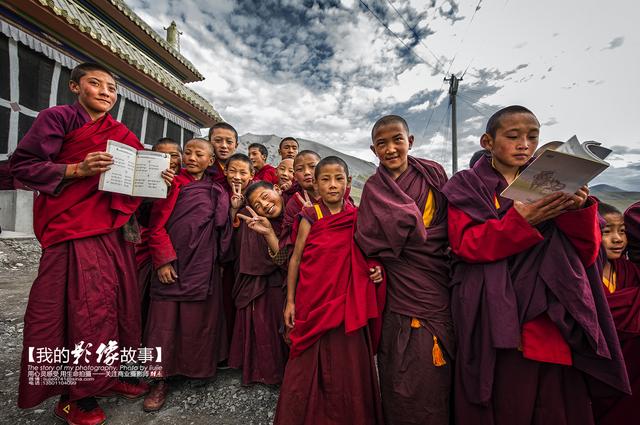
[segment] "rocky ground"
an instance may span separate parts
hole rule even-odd
[[[238,371],[224,370],[211,382],[187,380],[174,382],[164,409],[157,413],[146,413],[142,411],[142,400],[131,402],[114,398],[101,400],[101,404],[108,416],[107,423],[117,425],[144,424],[175,424],[186,425],[215,424],[228,425],[271,424],[278,395],[277,388],[260,385],[246,387],[240,386],[240,375]],[[34,409],[20,410],[16,405],[24,312],[31,284],[36,275],[40,252],[37,242],[33,239],[0,239],[0,375],[2,384],[0,388],[0,424],[61,424],[52,414],[55,400],[51,399]]]

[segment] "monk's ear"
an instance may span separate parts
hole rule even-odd
[[[493,143],[494,141],[492,137],[487,133],[485,133],[481,136],[480,141],[480,146],[489,151],[491,151],[493,147]]]
[[[349,175],[347,178],[347,187],[351,187],[352,179],[351,175],[350,177]]]
[[[409,150],[411,149],[414,142],[414,137],[413,135],[409,135],[408,140],[409,146]]]
[[[73,93],[77,95],[79,94],[80,88],[78,83],[74,81],[70,80],[69,83],[69,90]]]
[[[377,157],[376,151],[373,145],[370,145],[370,149],[374,154]]]

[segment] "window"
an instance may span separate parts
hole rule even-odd
[[[49,107],[49,103],[51,91],[51,85],[54,65],[54,61],[18,42],[19,72],[19,104],[36,112]]]
[[[152,145],[156,143],[159,139],[163,137],[164,123],[164,118],[158,114],[150,110],[149,109],[147,117],[147,123],[145,135],[145,139],[144,143]]]
[[[125,104],[121,121],[124,124],[139,138],[141,137],[142,121],[144,112],[144,108],[137,104],[132,101],[126,101]]]
[[[167,120],[167,128],[166,137],[167,137],[171,138],[179,143],[180,143],[181,139],[181,127],[169,120]]]

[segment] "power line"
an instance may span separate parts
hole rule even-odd
[[[425,44],[423,42],[420,38],[419,34],[414,30],[417,24],[412,27],[406,19],[402,15],[399,11],[391,1],[392,0],[387,0],[388,4],[390,5],[406,26],[412,33],[416,39],[434,58],[444,71],[444,65],[436,54]]]
[[[358,1],[377,19],[379,23],[385,27],[385,29],[400,41],[405,48],[412,54],[422,62],[428,66],[439,72],[439,69],[435,66],[427,61],[422,57],[416,53],[413,49],[404,42],[400,36],[390,29],[388,25],[374,12],[371,9],[363,0]]]

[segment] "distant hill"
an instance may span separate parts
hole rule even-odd
[[[358,180],[365,180],[375,172],[376,165],[370,162],[345,154],[320,143],[309,140],[297,138],[300,144],[300,149],[303,150],[307,149],[315,151],[322,157],[334,155],[343,159],[349,165],[350,173],[353,177],[359,176]],[[240,139],[238,151],[246,154],[250,143],[260,143],[266,146],[269,152],[268,162],[275,166],[279,163],[278,147],[282,137],[274,135],[259,135],[248,133],[240,136]]]
[[[631,192],[606,184],[599,184],[590,187],[590,194],[596,197],[603,202],[614,206],[623,212],[632,204],[640,199],[640,192]]]

